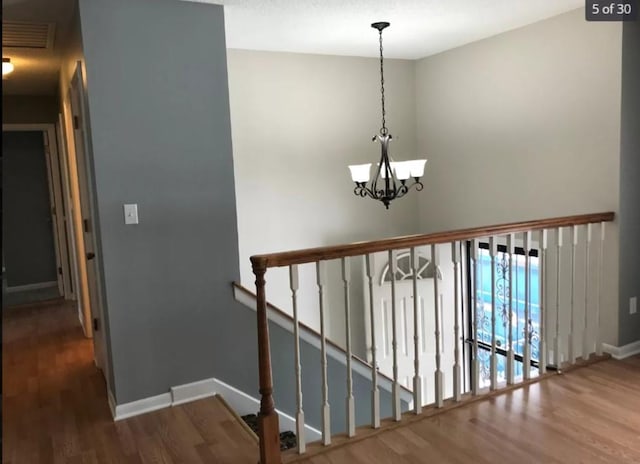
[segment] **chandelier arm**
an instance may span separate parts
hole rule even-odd
[[[391,189],[385,189],[378,189],[373,192],[375,192],[373,196],[370,196],[373,198],[383,202],[387,207],[390,202],[399,197],[398,192],[399,194],[399,189],[395,188]]]
[[[417,190],[415,191],[421,191],[424,187],[422,183],[418,180],[414,179],[414,183],[410,184],[411,185],[404,184],[401,186],[399,194],[394,198],[401,198],[409,192],[413,187]]]
[[[375,200],[381,200],[381,197],[374,191],[369,188],[369,187],[364,186],[362,187],[357,187],[354,191],[355,194],[363,198],[367,196]]]

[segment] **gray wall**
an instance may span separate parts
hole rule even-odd
[[[10,123],[14,124],[41,123],[56,123],[59,110],[58,98],[53,96],[21,96],[3,95],[2,100],[2,116],[4,124]]]
[[[99,216],[105,296],[109,323],[115,398],[119,404],[169,391],[169,387],[214,376],[216,366],[227,362],[227,354],[236,343],[240,333],[227,330],[225,316],[235,306],[229,284],[239,278],[236,222],[223,19],[222,7],[172,0],[79,1],[91,126],[97,207]],[[123,203],[138,203],[140,225],[124,225]]]
[[[620,163],[620,213],[619,217],[620,237],[619,292],[620,297],[619,346],[640,340],[640,313],[629,315],[629,299],[634,296],[640,299],[640,83],[640,22],[627,22],[623,27],[622,66],[622,109]]]
[[[42,131],[13,131],[3,132],[2,149],[2,224],[4,263],[7,274],[7,283],[8,287],[56,281],[57,279],[46,165],[43,136]]]

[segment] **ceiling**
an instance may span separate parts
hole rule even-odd
[[[510,30],[583,6],[583,0],[284,0],[186,0],[225,5],[227,47],[231,48],[372,57],[378,54],[377,32],[370,28],[370,23],[377,21],[390,21],[391,27],[384,32],[385,58],[417,59]],[[61,52],[61,37],[65,36],[73,14],[76,0],[3,0],[3,20],[55,23],[55,39],[52,49],[29,49],[3,48],[3,57],[10,57],[16,69],[7,79],[3,79],[3,94],[55,95],[56,91]]]
[[[7,79],[3,79],[2,88],[3,95],[17,94],[38,95],[55,95],[57,91],[58,72],[60,65],[61,44],[72,17],[75,5],[75,0],[2,0],[2,11],[3,21],[16,21],[54,23],[55,27],[53,47],[49,49],[9,48],[3,47],[3,57],[10,57],[15,69]]]
[[[384,43],[385,57],[396,58],[417,59],[488,37],[584,6],[584,0],[224,0],[227,42],[229,48],[266,50],[337,55],[374,56],[378,54],[377,32],[369,27],[372,22],[388,21],[392,26],[384,31]],[[220,3],[215,0],[206,3]]]

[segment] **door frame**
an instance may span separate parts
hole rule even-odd
[[[80,196],[73,125],[71,111],[70,96],[68,92],[62,99],[61,128],[65,158],[65,165],[68,183],[69,213],[69,227],[72,231],[73,243],[73,256],[76,275],[76,282],[75,291],[77,304],[78,316],[84,333],[87,338],[93,338],[92,314],[89,301],[89,293],[87,281],[86,262],[84,258],[85,248],[82,230],[82,216],[80,204]]]
[[[68,240],[65,233],[64,222],[61,212],[66,210],[66,205],[62,204],[63,200],[61,183],[59,157],[55,124],[49,123],[14,124],[2,124],[2,132],[43,132],[45,162],[47,171],[47,180],[49,196],[49,204],[52,223],[53,240],[56,263],[56,276],[57,284],[60,295],[66,298],[69,294],[70,281],[71,277],[67,271],[69,267],[69,250],[67,246]]]
[[[68,299],[77,301],[80,306],[79,297],[79,290],[80,282],[77,259],[77,249],[75,231],[73,220],[74,206],[71,185],[71,175],[69,169],[69,156],[63,114],[59,112],[56,124],[57,138],[58,142],[59,164],[61,177],[63,201],[65,206],[65,230],[68,238],[71,279],[72,285],[70,286]],[[79,318],[84,328],[83,317]]]
[[[65,110],[69,111],[65,122],[70,123],[69,130],[74,147],[76,174],[80,211],[76,218],[80,218],[81,223],[76,225],[77,236],[75,240],[84,242],[84,253],[78,256],[85,264],[87,290],[89,298],[84,300],[89,307],[93,323],[94,357],[95,363],[103,372],[108,388],[110,388],[109,380],[110,371],[104,312],[104,295],[102,283],[102,262],[101,251],[98,244],[98,225],[94,187],[94,179],[92,165],[90,127],[88,123],[87,99],[82,69],[82,62],[78,61],[74,72],[71,78],[64,104]],[[72,141],[68,138],[67,145]]]

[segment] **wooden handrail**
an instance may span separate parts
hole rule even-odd
[[[544,229],[613,221],[615,214],[614,212],[597,213],[517,222],[426,234],[421,234],[370,241],[366,241],[340,245],[304,249],[251,256],[251,261],[254,267],[267,268],[286,266],[361,255],[383,251],[472,239],[493,235],[499,235]]]
[[[293,317],[288,314],[281,309],[272,304],[267,302],[268,309],[276,313],[281,317],[287,320],[293,324]],[[255,298],[256,296],[253,292],[235,281],[232,285],[237,289],[245,294]],[[352,360],[361,365],[367,368],[372,368],[371,364],[362,358],[352,353]],[[319,338],[321,337],[320,333],[302,322],[299,322],[300,327],[304,330]],[[333,347],[333,348],[346,356],[346,352],[344,348],[327,338],[327,344]],[[393,379],[378,370],[378,376],[387,380],[388,382],[393,383]],[[409,389],[402,385],[399,387],[408,394],[413,393]]]

